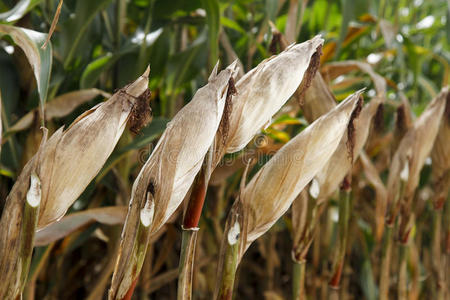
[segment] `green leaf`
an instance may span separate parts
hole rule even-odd
[[[2,13],[0,13],[0,22],[4,22],[9,23],[16,21],[20,19],[36,5],[40,3],[43,0],[19,0],[14,7],[7,11]]]
[[[209,69],[212,70],[216,63],[218,59],[219,45],[218,43],[219,39],[218,37],[220,28],[220,15],[219,4],[217,0],[202,0],[202,4],[206,11],[206,19],[208,27],[209,56]]]
[[[117,61],[118,57],[117,55],[112,55],[112,53],[107,53],[107,54],[89,63],[83,72],[80,81],[80,88],[85,89],[94,87],[101,74],[107,69],[114,64],[115,61]]]
[[[220,19],[221,24],[226,27],[237,31],[243,34],[247,34],[247,32],[235,21],[231,19],[227,18],[223,16]]]
[[[70,63],[82,37],[83,37],[90,24],[96,15],[109,4],[113,0],[99,0],[95,1],[89,0],[77,0],[75,11],[68,20],[60,25],[61,31],[60,39],[61,47],[61,53],[64,60],[64,67],[67,68]]]
[[[126,44],[115,54],[109,53],[96,59],[88,64],[84,70],[81,77],[80,84],[80,89],[85,89],[94,87],[99,78],[102,73],[110,68],[121,58],[126,55],[138,50],[144,38],[148,48],[149,47],[154,45],[157,42],[163,31],[162,29],[158,29],[148,34],[140,40],[136,37]],[[132,73],[136,73],[134,69],[132,69]]]
[[[168,68],[168,87],[167,91],[174,94],[177,89],[194,78],[198,73],[204,66],[206,56],[205,58],[206,34],[201,34],[188,48],[181,52],[175,54],[169,59]]]
[[[45,49],[40,48],[45,42],[47,35],[46,34],[23,28],[0,24],[0,35],[6,35],[10,36],[13,42],[22,49],[32,67],[37,84],[40,101],[42,116],[43,114],[44,104],[46,100],[47,96],[52,63],[52,47],[50,42]]]
[[[266,0],[266,14],[268,19],[274,22],[275,22],[275,19],[278,8],[278,0]]]
[[[27,12],[28,7],[31,2],[31,0],[21,0],[10,10],[6,12],[2,13],[0,13],[0,21],[11,22],[18,20]]]

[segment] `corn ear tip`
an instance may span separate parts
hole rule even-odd
[[[208,82],[212,81],[216,76],[217,78],[219,63],[220,65],[220,60],[218,60],[215,65],[208,79]]]
[[[227,69],[231,70],[231,78],[232,76],[234,80],[235,79],[239,71],[238,60],[239,59],[235,59],[227,68]]]
[[[148,78],[149,77],[151,68],[150,69],[150,64],[149,64],[146,69],[144,73],[143,72],[142,77]]]

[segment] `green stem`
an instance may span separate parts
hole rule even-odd
[[[233,206],[227,219],[226,228],[222,240],[221,250],[218,269],[218,277],[214,294],[214,299],[225,300],[232,300],[234,285],[235,283],[236,271],[239,264],[239,259],[241,242],[246,240],[242,236],[241,231],[243,219],[241,203],[238,200]]]
[[[386,226],[385,235],[385,240],[383,246],[381,264],[380,278],[379,299],[382,300],[387,300],[388,298],[390,280],[389,282],[390,268],[391,257],[392,247],[392,238],[393,226]]]
[[[234,284],[238,262],[239,240],[233,245],[227,242],[225,253],[224,262],[220,287],[218,297],[217,299],[224,300],[230,300],[232,299]]]
[[[442,268],[441,249],[441,234],[442,228],[441,230],[442,218],[442,209],[436,209],[435,207],[433,214],[433,227],[432,258],[432,264],[434,268],[435,280],[438,295],[437,299],[444,299],[443,290],[445,288],[443,275],[444,269]]]
[[[332,288],[339,288],[340,282],[345,260],[345,255],[347,246],[348,234],[348,230],[350,215],[350,189],[341,191],[339,203],[339,217],[338,226],[339,242],[338,253],[334,264],[333,273],[332,277],[329,283]]]
[[[409,248],[408,244],[402,244],[404,243],[400,244],[399,254],[400,258],[398,286],[398,299],[402,300],[406,300],[408,295],[407,290],[407,257]]]
[[[184,217],[183,222],[183,227],[181,253],[179,265],[180,275],[178,278],[178,299],[191,299],[192,291],[192,283],[195,254],[198,226],[204,204],[209,180],[210,168],[212,156],[212,152],[208,151],[201,169],[197,175],[194,181],[192,190]]]
[[[33,246],[34,236],[38,220],[39,210],[39,206],[33,207],[27,203],[25,204],[24,221],[22,231],[22,239],[20,252],[20,256],[22,261],[21,276],[21,293],[25,286],[27,278],[33,251]]]
[[[306,264],[306,260],[301,260],[303,261],[294,261],[293,268],[293,299],[298,300],[305,299],[305,280]]]
[[[131,260],[124,274],[124,278],[128,278],[127,280],[128,284],[119,286],[117,292],[113,297],[110,293],[110,299],[130,300],[132,296],[141,270],[144,262],[149,241],[151,224],[152,224],[154,212],[153,194],[149,193],[147,195],[147,200],[145,206],[140,213],[140,220],[135,238],[131,255]]]
[[[183,227],[182,236],[182,240],[180,260],[179,266],[178,289],[177,300],[188,300],[192,299],[192,289],[193,271],[195,255],[196,244],[198,232],[198,228],[191,228],[187,229]]]
[[[33,245],[35,232],[38,221],[40,203],[41,199],[41,184],[39,179],[36,174],[32,173],[30,177],[30,185],[24,206],[23,217],[20,240],[20,245],[18,251],[19,255],[18,260],[17,267],[13,275],[14,278],[19,278],[19,281],[12,285],[9,290],[7,298],[18,299],[22,297],[22,294],[26,284],[30,266],[31,259],[33,251]]]
[[[144,30],[144,38],[143,40],[139,51],[138,62],[137,68],[140,70],[145,67],[147,65],[145,61],[146,56],[147,52],[147,42],[146,40],[147,36],[150,32],[152,20],[152,14],[154,3],[154,1],[150,1],[150,3],[148,7],[148,12],[147,19]]]

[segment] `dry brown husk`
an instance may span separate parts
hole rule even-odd
[[[122,233],[120,252],[116,264],[109,295],[110,299],[122,299],[135,278],[128,278],[129,274],[127,270],[132,253],[140,220],[140,213],[146,204],[146,193],[152,193],[154,200],[154,209],[153,220],[150,226],[149,233],[156,232],[169,218],[182,202],[202,164],[204,158],[212,144],[220,124],[226,103],[229,85],[236,75],[237,71],[234,63],[217,75],[217,64],[208,80],[208,84],[198,90],[191,101],[181,109],[168,125],[151,155],[141,170],[134,183],[127,218]],[[133,274],[137,276],[139,270]]]
[[[354,133],[351,141],[349,141],[349,135],[344,135],[335,153],[322,170],[317,174],[316,178],[319,183],[320,191],[318,198],[321,201],[325,200],[335,192],[344,178],[351,170],[353,163],[356,159],[363,148],[367,139],[372,119],[376,112],[379,104],[382,103],[382,99],[377,97],[376,97],[364,106],[359,117],[354,121]]]
[[[263,166],[244,189],[240,198],[246,216],[243,228],[245,240],[242,244],[241,257],[250,244],[269,229],[286,211],[300,192],[306,185],[328,161],[338,146],[342,136],[346,131],[352,114],[361,104],[360,91],[349,97],[334,109],[317,120],[280,149],[268,163]]]
[[[48,141],[42,144],[37,154],[26,164],[7,198],[0,223],[0,274],[2,282],[7,282],[12,271],[17,268],[16,264],[21,240],[21,231],[26,194],[30,184],[30,177],[32,172],[36,172],[41,182],[42,195],[39,212],[38,228],[42,228],[62,217],[69,208],[99,171],[111,153],[126,126],[127,121],[130,117],[137,102],[148,100],[139,98],[141,94],[146,94],[148,82],[149,68],[143,75],[130,85],[114,94],[109,100],[97,106],[78,117],[66,131],[61,128],[50,137]],[[0,298],[3,298],[3,291],[0,287]]]
[[[336,106],[336,100],[330,89],[319,72],[318,71],[313,79],[311,85],[306,91],[305,96],[301,106],[305,119],[310,123],[331,110]]]
[[[379,175],[377,170],[370,159],[363,150],[360,154],[360,160],[363,167],[364,173],[366,178],[370,185],[374,188],[376,193],[375,216],[375,236],[377,241],[380,241],[383,235],[385,223],[384,220],[385,216],[384,215],[387,205],[387,191],[385,186]]]
[[[432,162],[432,174],[435,187],[436,201],[435,205],[438,206],[443,205],[444,200],[450,189],[450,92],[447,91],[445,111],[434,144],[431,154]]]
[[[216,143],[216,153],[213,165],[216,165],[224,153],[232,153],[243,149],[263,126],[270,123],[271,118],[295,92],[301,83],[304,77],[314,75],[316,70],[309,68],[311,64],[315,65],[319,62],[321,47],[324,40],[317,36],[312,39],[300,44],[293,44],[277,55],[267,59],[262,62],[256,67],[244,75],[236,84],[237,95],[232,98],[232,108],[229,120],[229,130],[225,140],[219,132]]]
[[[439,130],[446,103],[446,98],[449,92],[449,87],[443,89],[437,97],[433,99],[411,128],[406,133],[401,141],[399,146],[393,157],[390,170],[387,187],[388,193],[388,208],[389,214],[388,219],[393,222],[401,207],[405,216],[409,216],[411,208],[411,203],[414,193],[419,181],[420,171],[425,163],[425,159],[430,155],[434,142]],[[406,164],[408,164],[409,174],[405,182],[404,195],[402,199],[398,199],[398,195],[401,181],[400,175]]]

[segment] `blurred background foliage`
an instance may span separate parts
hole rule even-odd
[[[65,105],[74,106],[71,110],[48,119],[46,125],[51,131],[63,125],[68,126],[79,114],[100,102],[106,93],[111,93],[135,79],[151,64],[150,88],[153,94],[150,102],[155,120],[136,137],[127,131],[101,173],[74,205],[72,211],[107,205],[127,205],[132,183],[144,160],[150,153],[149,143],[153,142],[164,129],[166,123],[192,96],[195,91],[205,83],[210,72],[219,58],[221,69],[238,57],[245,73],[271,54],[269,50],[272,39],[271,22],[293,42],[302,42],[320,33],[325,40],[321,62],[324,77],[338,100],[363,87],[368,87],[366,94],[369,98],[375,96],[374,84],[366,73],[354,69],[327,75],[326,66],[332,62],[350,60],[369,62],[374,70],[386,79],[388,85],[385,123],[389,126],[394,121],[393,113],[403,94],[409,100],[413,111],[417,116],[443,86],[449,84],[450,40],[450,2],[443,0],[378,0],[271,0],[261,1],[249,0],[231,1],[209,0],[65,0],[48,50],[40,50],[42,72],[51,71],[50,80],[38,89],[29,62],[16,41],[0,26],[0,83],[3,131],[0,176],[1,205],[22,167],[35,152],[40,140],[38,110],[39,100],[51,103],[56,97],[78,90],[96,88],[104,92],[93,93],[86,101],[66,100]],[[50,283],[35,291],[38,300],[46,294],[61,299],[77,299],[92,296],[93,279],[107,267],[90,268],[94,262],[112,254],[115,243],[104,244],[101,240],[118,238],[120,228],[102,227],[106,234],[97,232],[99,224],[91,224],[60,244],[37,248],[33,261],[31,281],[37,280],[37,270],[47,267],[64,273],[41,275]],[[0,23],[25,28],[44,33],[48,33],[59,0],[1,0],[0,5]],[[173,281],[168,285],[178,262],[178,225],[167,229],[162,243],[148,254],[156,256],[150,278],[162,273],[165,277],[149,282],[167,282],[160,295],[173,299]],[[238,298],[251,295],[262,297],[259,280],[268,281],[272,288],[286,291],[280,295],[289,296],[290,284],[283,270],[284,259],[272,261],[278,273],[263,274],[257,265],[263,259],[252,252],[249,260],[256,264],[250,272],[259,276],[242,280],[251,283],[238,293]],[[361,231],[367,241],[362,257],[363,262],[358,285],[354,291],[370,298],[375,287],[366,254],[370,255],[373,239],[365,223],[360,223]],[[212,217],[224,218],[226,210],[215,207],[205,214],[202,222],[212,231]],[[289,134],[269,128],[266,133],[278,143],[289,141]],[[198,276],[196,284],[200,292],[210,290],[206,272]],[[24,130],[10,130],[30,111],[32,120]],[[289,241],[278,240],[277,249],[288,249],[278,255],[289,255]],[[231,196],[238,183],[238,176],[231,178],[227,194]],[[285,230],[286,224],[282,222],[272,230]],[[157,284],[144,286],[145,291],[154,291]],[[261,243],[275,243],[273,234]],[[29,33],[30,40],[36,42],[39,36]],[[64,283],[57,283],[62,274],[67,277]],[[199,293],[195,297],[207,299],[207,294]],[[174,246],[174,251],[159,251]],[[271,256],[263,251],[262,257]],[[54,257],[48,260],[50,252]]]

